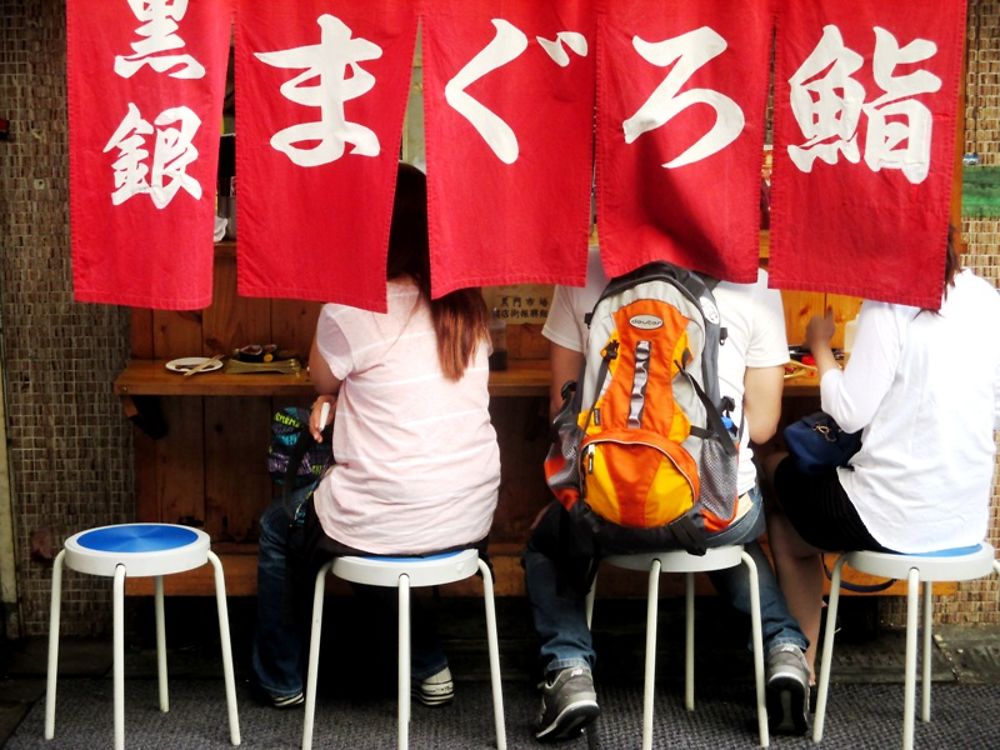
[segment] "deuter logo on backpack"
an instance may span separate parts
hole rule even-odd
[[[564,388],[564,405],[553,425],[556,437],[545,464],[548,484],[571,516],[593,532],[598,547],[608,554],[681,547],[697,554],[704,553],[706,535],[726,529],[735,516],[738,430],[726,428],[731,403],[719,396],[718,352],[725,339],[710,280],[665,262],[656,262],[610,281],[590,315],[584,365],[577,382]]]

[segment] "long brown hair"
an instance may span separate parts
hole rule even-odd
[[[947,239],[947,248],[945,270],[945,297],[947,294],[948,287],[953,286],[955,277],[962,269],[961,259],[955,245],[955,238],[956,230],[953,225],[949,225]]]
[[[438,359],[445,377],[452,381],[460,379],[469,365],[480,341],[488,337],[488,316],[486,306],[479,289],[461,289],[434,300],[430,297],[430,272],[427,215],[427,191],[425,175],[414,166],[399,162],[387,262],[387,279],[393,279],[407,274],[417,285],[421,295],[430,302],[431,314],[436,336]]]
[[[949,288],[954,286],[955,281],[955,277],[962,269],[960,257],[957,249],[955,245],[955,235],[957,231],[953,225],[949,225],[948,229],[946,247],[946,255],[944,279],[944,286],[942,300],[946,299],[948,294]],[[921,313],[926,312],[930,312],[936,315],[940,313],[939,309],[921,308]]]

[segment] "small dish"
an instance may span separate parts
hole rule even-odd
[[[212,359],[208,357],[186,357],[172,360],[166,363],[165,368],[173,372],[184,373]],[[222,368],[223,364],[221,360],[216,359],[206,366],[199,372],[210,372]]]

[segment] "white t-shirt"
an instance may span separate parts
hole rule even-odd
[[[789,359],[783,309],[780,293],[767,287],[767,273],[761,269],[755,284],[718,283],[714,291],[723,326],[727,329],[728,337],[719,351],[720,394],[731,398],[736,406],[732,416],[737,425],[741,421],[744,391],[744,375],[747,367],[762,368],[784,365]],[[590,312],[607,283],[597,248],[592,246],[589,256],[587,285],[581,288],[556,286],[543,334],[549,341],[574,351],[583,352],[588,334],[584,316]],[[740,447],[737,485],[740,495],[752,489],[756,481],[756,470],[752,460],[753,454],[749,444],[749,425],[744,424]]]
[[[477,541],[488,535],[497,501],[500,475],[499,451],[488,408],[488,342],[481,342],[462,378],[457,381],[446,380],[440,368],[430,308],[411,281],[389,281],[387,314],[378,314],[338,304],[323,305],[317,326],[317,349],[341,384],[333,433],[334,466],[321,481],[314,495],[315,510],[326,534],[337,541],[376,554],[418,554]]]
[[[914,307],[867,301],[862,305],[852,354],[846,369],[826,372],[821,383],[822,406],[847,432],[864,428],[862,448],[851,461],[854,470],[839,469],[840,481],[873,538],[890,549],[916,553],[977,544],[987,537],[995,448],[993,429],[1000,428],[1000,302],[994,287],[967,270],[957,275],[937,315]]]

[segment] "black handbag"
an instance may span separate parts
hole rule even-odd
[[[850,433],[843,431],[833,418],[824,412],[819,411],[797,420],[786,427],[783,433],[784,440],[789,453],[796,462],[800,471],[806,474],[819,474],[834,468],[848,465],[850,458],[861,448],[861,431]]]

